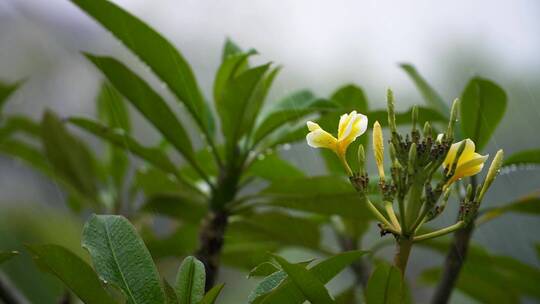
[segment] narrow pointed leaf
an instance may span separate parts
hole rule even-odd
[[[163,280],[163,284],[166,297],[166,304],[179,304],[179,301],[176,293],[173,287],[165,280]]]
[[[0,82],[0,113],[1,115],[2,111],[4,105],[12,93],[15,92],[20,85],[20,83],[11,84],[7,84]]]
[[[1,264],[18,255],[20,253],[16,251],[0,251],[0,264]]]
[[[78,6],[113,34],[153,70],[156,74],[185,105],[202,129],[212,135],[214,126],[213,118],[207,104],[204,99],[191,68],[186,60],[173,44],[141,20],[110,1],[104,0],[71,0]]]
[[[280,264],[283,270],[287,273],[288,277],[295,286],[300,290],[307,300],[314,304],[321,304],[334,303],[323,283],[316,276],[301,265],[290,263],[283,258],[279,256],[274,255],[274,259]]]
[[[89,119],[77,117],[69,118],[69,122],[80,128],[90,133],[115,145],[120,148],[125,149],[158,168],[168,173],[177,174],[178,172],[175,166],[165,153],[160,150],[161,149],[144,147],[120,129],[113,129]]]
[[[51,112],[46,112],[43,117],[41,125],[42,133],[42,139],[46,156],[53,167],[56,174],[71,184],[77,191],[95,201],[97,190],[97,178],[96,174],[95,160],[92,153],[84,143],[78,138],[74,136],[69,132],[60,118]]]
[[[5,118],[1,128],[0,129],[0,141],[16,133],[22,133],[31,137],[35,138],[39,138],[41,135],[41,129],[40,125],[29,118],[25,116],[13,115],[8,116],[10,117]]]
[[[74,293],[86,304],[110,304],[117,303],[107,292],[95,272],[86,262],[66,248],[56,245],[36,245],[27,247],[31,252],[37,264],[41,266],[46,270],[58,278]]]
[[[382,263],[377,266],[369,280],[366,291],[366,302],[372,304],[398,304],[402,303],[403,297],[403,284],[401,272],[398,268],[384,263]]]
[[[407,74],[412,80],[416,86],[422,96],[426,102],[431,108],[436,110],[447,118],[449,118],[450,113],[450,109],[447,103],[443,99],[419,73],[413,65],[407,64],[401,64],[400,66]]]
[[[179,304],[198,304],[202,299],[204,295],[206,277],[204,264],[193,256],[189,256],[184,259],[179,268],[176,279],[175,288],[176,293],[179,299]]]
[[[476,150],[482,150],[489,141],[502,118],[506,110],[507,96],[504,90],[492,81],[478,77],[474,77],[467,85],[461,96],[460,111],[461,125],[464,136],[474,141],[476,145]]]
[[[193,149],[190,139],[183,126],[161,96],[156,93],[145,81],[135,74],[124,65],[118,61],[110,57],[102,57],[87,55],[87,58],[94,63],[97,68],[101,70],[108,79],[121,94],[127,98],[130,102],[165,138],[169,143],[189,161],[193,161]]]
[[[224,286],[224,284],[218,284],[208,291],[203,298],[198,304],[214,304],[216,301],[222,290]]]
[[[152,304],[165,302],[165,295],[161,285],[161,280],[150,254],[133,226],[123,216],[107,215],[93,215],[84,226],[82,241],[83,247],[89,251],[95,268],[100,277],[104,280],[119,287],[125,293],[128,304]]]

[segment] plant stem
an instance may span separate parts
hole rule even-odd
[[[383,214],[379,212],[379,211],[367,197],[366,198],[366,203],[368,207],[378,220],[384,225],[393,230],[397,231],[393,225],[385,218]]]
[[[413,243],[412,239],[402,236],[401,239],[398,239],[396,245],[396,252],[394,258],[394,262],[395,266],[399,268],[402,274],[402,276],[405,276],[406,268],[409,256]]]
[[[414,237],[413,242],[417,242],[437,237],[450,233],[459,229],[463,227],[466,224],[462,221],[458,221],[458,222],[452,225],[442,229],[429,233],[428,233]]]
[[[394,211],[392,204],[392,202],[388,201],[384,201],[385,209],[388,215],[393,226],[401,233],[401,227],[399,222]]]
[[[456,232],[445,261],[442,275],[431,302],[433,304],[444,304],[448,303],[451,294],[453,290],[466,257],[472,233],[474,229],[474,225],[472,223],[457,231]]]
[[[19,291],[14,288],[10,282],[8,282],[7,278],[0,273],[0,302],[7,304],[24,304],[29,303],[20,293]]]

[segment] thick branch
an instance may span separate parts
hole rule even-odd
[[[445,263],[441,279],[437,287],[431,302],[433,304],[447,304],[458,278],[467,254],[470,241],[474,227],[473,223],[461,229],[455,232],[455,236],[449,250]]]

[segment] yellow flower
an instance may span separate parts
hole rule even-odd
[[[488,155],[483,156],[475,152],[475,145],[473,141],[469,139],[465,139],[465,146],[463,151],[457,162],[455,172],[448,182],[448,185],[464,177],[472,176],[479,173],[483,169],[484,164],[488,157]],[[444,169],[448,169],[448,174],[451,174],[451,168],[455,160],[458,150],[463,141],[456,143],[452,144],[446,157],[443,163]]]
[[[368,120],[366,116],[353,111],[348,114],[344,114],[340,117],[338,129],[338,134],[337,138],[332,135],[321,128],[318,124],[311,121],[307,121],[307,126],[310,132],[308,133],[306,137],[308,145],[315,148],[326,148],[332,150],[338,155],[340,159],[346,163],[345,155],[348,147],[355,139],[366,131]]]

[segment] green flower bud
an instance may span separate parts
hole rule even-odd
[[[358,147],[357,157],[358,159],[358,165],[359,171],[362,175],[363,172],[365,172],[365,153],[364,148],[362,144],[361,143]]]
[[[408,162],[408,166],[409,174],[414,174],[414,168],[416,160],[417,154],[417,147],[415,143],[412,143],[412,144],[409,151]]]
[[[395,119],[395,115],[394,98],[393,93],[391,89],[387,89],[387,101],[388,117],[388,121],[389,127],[392,133],[397,131],[397,129]]]
[[[454,130],[455,124],[457,120],[459,107],[459,99],[455,99],[452,105],[450,117],[448,126],[446,134],[446,138],[454,139]]]
[[[496,154],[489,168],[488,172],[484,181],[482,184],[482,188],[481,188],[479,196],[477,197],[477,201],[479,204],[482,200],[485,194],[500,171],[500,169],[503,163],[504,153],[502,149],[496,153]]]

